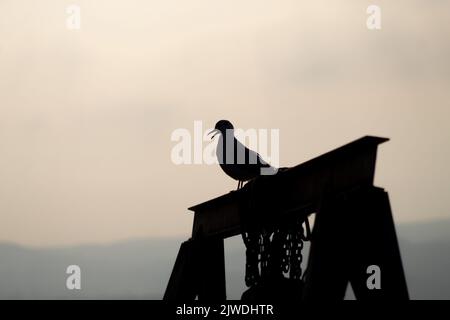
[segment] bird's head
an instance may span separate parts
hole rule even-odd
[[[231,122],[227,120],[221,120],[216,123],[215,128],[208,134],[213,134],[211,138],[212,139],[218,134],[226,135],[226,130],[233,130],[234,128]]]

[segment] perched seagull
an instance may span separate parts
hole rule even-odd
[[[276,169],[262,159],[260,155],[254,151],[247,148],[238,140],[234,137],[234,128],[231,122],[227,120],[219,120],[216,124],[214,129],[208,134],[213,134],[212,139],[217,135],[219,135],[218,147],[215,151],[221,167],[226,174],[232,178],[238,181],[238,190],[242,187],[244,182],[252,179],[260,175],[262,170],[267,170],[268,173],[272,169],[275,174],[277,169]]]

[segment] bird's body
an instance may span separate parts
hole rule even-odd
[[[260,175],[264,169],[267,170],[273,169],[268,163],[264,161],[258,153],[245,147],[240,141],[235,138],[234,133],[234,129],[231,123],[226,120],[221,120],[216,124],[215,128],[212,132],[219,134],[219,139],[216,153],[220,166],[227,175],[236,180],[239,181],[238,188],[246,181],[253,179]]]
[[[261,159],[260,155],[244,146],[240,141],[233,137],[233,142],[229,143],[227,138],[222,135],[220,135],[216,152],[219,163],[224,172],[235,180],[246,181],[256,177],[261,174],[261,168],[270,166]],[[234,150],[229,150],[231,146]]]

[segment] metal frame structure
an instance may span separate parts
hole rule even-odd
[[[189,208],[194,214],[192,237],[181,245],[164,297],[165,300],[176,301],[184,300],[221,301],[226,299],[225,276],[224,239],[251,230],[257,230],[269,225],[276,225],[291,219],[316,214],[308,263],[308,274],[305,281],[303,300],[321,299],[342,300],[349,281],[357,299],[409,299],[388,193],[373,184],[378,145],[390,139],[366,136],[294,167],[279,172],[272,176],[261,176],[246,184],[243,188]],[[377,265],[381,271],[381,288],[370,290],[366,284],[368,276],[367,267],[371,265]]]

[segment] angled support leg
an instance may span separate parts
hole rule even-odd
[[[198,288],[196,279],[197,275],[196,254],[195,241],[189,240],[182,243],[180,248],[171,274],[163,299],[169,301],[194,301],[198,292]]]
[[[318,299],[338,300],[344,297],[348,282],[350,282],[357,299],[409,299],[394,223],[389,203],[388,194],[381,188],[371,187],[354,191],[339,198],[334,198],[326,202],[321,210],[317,214],[312,239],[304,297],[305,300]],[[372,271],[367,269],[371,266],[376,266],[380,272],[381,285],[379,289],[370,287],[367,283]]]
[[[304,301],[317,300],[341,300],[344,298],[348,280],[348,271],[345,264],[346,254],[344,244],[346,235],[342,219],[342,211],[337,202],[327,201],[322,204],[320,211],[316,213],[315,221],[311,237],[311,244],[306,275],[303,297]]]
[[[355,241],[351,242],[350,271],[350,280],[356,299],[374,299],[407,300],[409,296],[399,247],[394,223],[390,206],[388,193],[380,188],[372,188],[363,192],[350,203],[350,217],[351,228],[350,232]],[[378,290],[367,284],[369,276],[379,271],[379,282],[380,286]],[[368,270],[369,266],[374,266],[377,270]]]
[[[163,300],[172,301],[192,301],[196,299],[203,301],[221,301],[226,300],[225,267],[224,252],[224,244],[223,239],[208,239],[188,240],[181,245]]]

